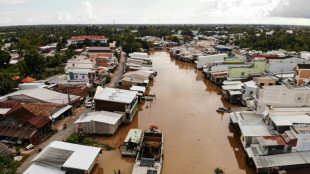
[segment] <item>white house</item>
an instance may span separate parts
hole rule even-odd
[[[109,39],[103,36],[73,36],[73,37],[67,40],[67,42],[69,45],[74,44],[80,43],[82,42],[86,39],[88,39],[92,42],[100,41],[98,42],[103,43],[107,43],[108,40]]]

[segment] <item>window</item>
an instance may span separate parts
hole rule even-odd
[[[297,97],[297,100],[301,100],[302,98],[301,97]]]
[[[78,76],[74,76],[77,78],[78,78]]]
[[[244,72],[241,72],[242,77],[244,74]]]
[[[260,83],[260,86],[264,86],[264,83]]]
[[[75,66],[75,64],[72,64],[72,66]]]
[[[272,83],[267,84],[270,86],[271,86],[274,84]]]
[[[83,80],[85,77],[86,76],[82,76]]]

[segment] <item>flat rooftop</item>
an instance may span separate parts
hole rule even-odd
[[[97,91],[94,99],[97,100],[101,100],[114,102],[123,103],[129,104],[130,103],[133,101],[138,93],[137,91],[133,91],[120,89],[112,88],[102,88],[102,89],[97,95]]]

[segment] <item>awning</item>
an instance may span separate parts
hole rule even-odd
[[[70,105],[68,105],[64,107],[57,111],[51,116],[49,117],[52,119],[54,119],[58,117],[65,112],[71,108],[73,107]]]

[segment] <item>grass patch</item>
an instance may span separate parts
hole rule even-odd
[[[93,146],[97,147],[101,146],[105,148],[106,150],[111,151],[109,150],[114,150],[114,148],[107,144],[101,144],[95,141],[86,139],[86,136],[81,134],[79,134],[75,132],[73,133],[67,138],[66,139],[65,141],[71,143],[83,145]]]

